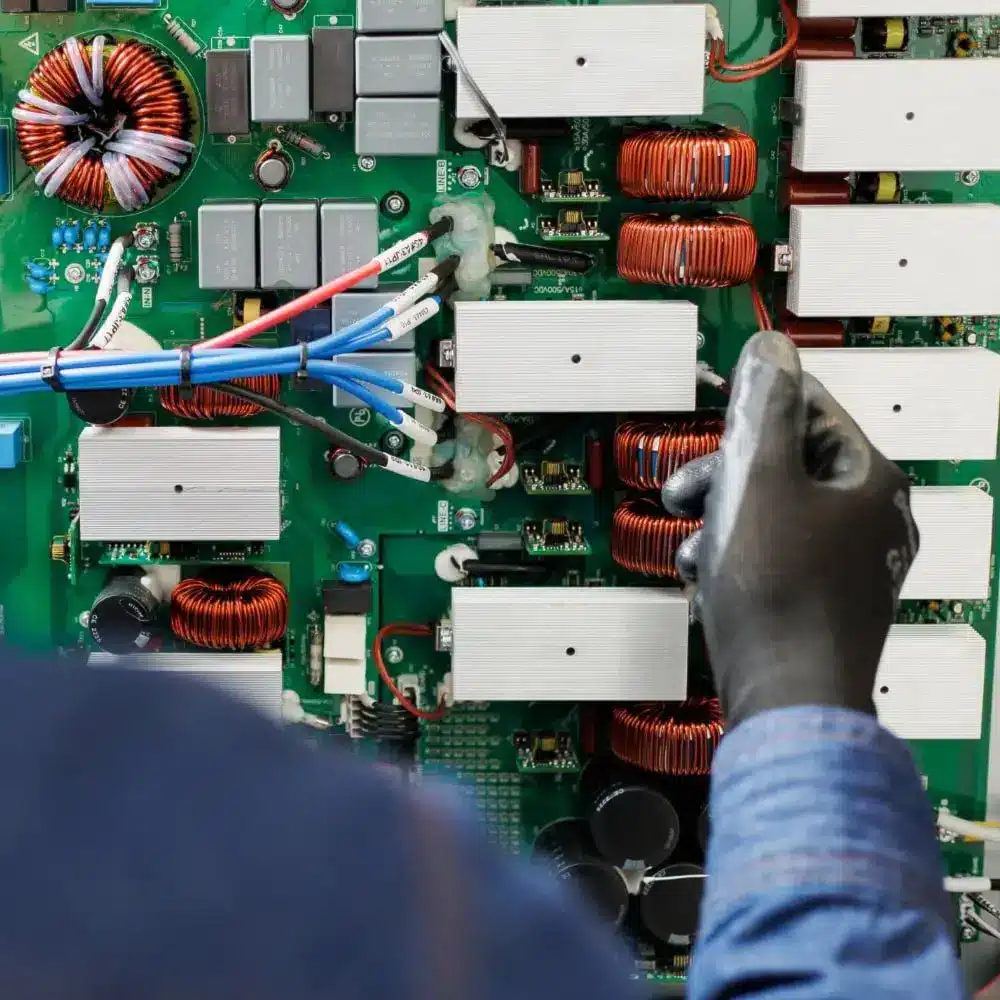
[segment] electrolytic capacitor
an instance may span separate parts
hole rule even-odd
[[[539,143],[535,141],[524,141],[522,145],[522,160],[520,172],[520,187],[523,194],[533,196],[539,194],[541,190],[541,148]]]
[[[782,329],[798,348],[841,347],[845,345],[845,329],[843,323],[836,320],[806,320],[790,317],[782,323]]]
[[[623,876],[615,867],[598,857],[585,820],[568,818],[555,821],[541,830],[534,844],[533,860],[545,866],[558,878],[568,883],[580,894],[603,921],[613,926],[619,926],[627,912],[629,897],[627,885]]]
[[[852,59],[857,57],[856,45],[853,39],[822,39],[800,38],[793,49],[792,60],[809,59]]]
[[[593,491],[597,492],[604,488],[604,473],[605,459],[604,442],[597,436],[588,436],[586,444],[585,476],[587,483]]]
[[[695,864],[675,864],[663,867],[651,873],[643,880],[639,901],[639,914],[643,927],[655,939],[666,944],[677,946],[689,945],[697,930],[702,897],[705,886],[704,870]]]
[[[849,204],[852,200],[853,192],[850,184],[845,178],[831,177],[810,178],[805,176],[787,178],[780,186],[780,202],[786,208],[791,205],[820,205]]]
[[[262,188],[268,191],[278,191],[284,188],[290,179],[292,167],[290,159],[281,151],[272,147],[262,153],[255,162],[253,169],[255,179]]]

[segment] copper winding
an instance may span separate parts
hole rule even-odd
[[[190,102],[173,63],[165,54],[145,43],[132,39],[105,48],[104,93],[107,114],[113,114],[120,128],[157,133],[179,139],[189,140],[192,122]],[[48,123],[15,121],[16,133],[24,161],[38,171],[68,145],[97,134],[101,141],[78,162],[59,187],[58,196],[62,201],[95,211],[101,211],[113,196],[101,157],[106,134],[87,124],[70,126]],[[75,74],[64,43],[45,55],[29,75],[25,87],[43,98],[76,111],[94,111]],[[148,197],[171,177],[166,172],[136,157],[128,155],[128,162]],[[83,58],[90,64],[92,45],[83,42]],[[18,107],[31,110],[23,101]]]
[[[722,710],[718,699],[692,698],[682,703],[673,705],[644,703],[631,706],[619,706],[613,710],[611,728],[611,748],[619,759],[649,772],[665,775],[685,776],[708,775],[716,749],[724,733]]]
[[[619,274],[631,282],[696,287],[723,287],[741,284],[750,280],[757,262],[758,242],[752,225],[740,217],[728,215],[696,220],[647,215],[626,218],[620,229],[617,260]]]
[[[289,598],[285,586],[271,575],[252,570],[183,579],[174,589],[171,596],[171,629],[177,637],[197,646],[216,649],[244,650],[266,646],[280,639],[286,632],[289,604]]]
[[[619,149],[617,170],[619,185],[625,193],[633,197],[667,200],[737,200],[749,196],[756,186],[758,173],[758,150],[756,141],[744,133],[729,128],[703,129],[678,128],[646,132],[626,138]]]
[[[670,476],[685,463],[716,451],[721,443],[723,427],[720,421],[713,420],[698,422],[688,420],[669,423],[656,423],[631,421],[618,426],[614,441],[614,452],[616,468],[619,479],[628,486],[643,490],[659,490]]]
[[[159,391],[160,402],[164,409],[178,417],[190,420],[209,420],[221,417],[247,418],[262,412],[262,407],[255,403],[225,393],[206,385],[196,385],[190,399],[185,399],[179,386],[162,386]],[[276,374],[234,380],[234,384],[276,400],[280,392],[280,379]]]
[[[611,550],[612,556],[617,563],[632,572],[677,580],[679,576],[676,566],[676,554],[681,543],[701,526],[701,520],[672,517],[666,514],[658,502],[644,498],[623,501],[615,511],[612,519]]]

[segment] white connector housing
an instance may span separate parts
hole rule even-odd
[[[324,659],[324,693],[332,695],[361,695],[367,693],[366,670],[367,642],[367,618],[362,615],[326,615],[324,619],[323,651]]]

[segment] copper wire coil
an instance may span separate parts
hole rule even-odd
[[[670,476],[685,463],[718,450],[721,443],[723,428],[721,421],[713,420],[704,422],[678,421],[671,423],[627,422],[619,426],[615,434],[614,451],[617,473],[620,480],[627,485],[640,490],[659,490]]]
[[[285,635],[290,601],[284,585],[268,574],[250,570],[238,575],[219,574],[215,576],[191,577],[181,581],[174,589],[171,596],[171,629],[176,636],[192,644],[206,648],[238,650],[257,648],[273,643]]]
[[[123,118],[122,127],[143,132],[153,132],[185,140],[190,138],[192,119],[190,103],[175,66],[165,54],[145,43],[131,39],[105,48],[104,93],[114,104],[113,110]],[[80,85],[63,43],[42,58],[28,77],[27,88],[44,98],[80,112],[93,110]],[[100,143],[78,162],[63,181],[57,193],[60,200],[94,211],[103,210],[112,192],[101,158],[102,148]],[[29,166],[40,169],[68,145],[95,133],[88,125],[72,126],[16,121],[16,132],[23,157]],[[147,197],[151,197],[159,186],[173,179],[167,172],[129,154],[129,165]],[[90,63],[92,47],[86,42],[83,46],[84,61]]]
[[[178,417],[190,420],[209,420],[221,417],[247,418],[262,412],[262,407],[257,404],[223,392],[206,385],[194,385],[191,398],[184,398],[178,385],[161,387],[159,391],[160,402],[164,409]],[[233,380],[234,384],[276,400],[280,392],[280,379],[276,374]]]
[[[611,736],[612,751],[619,759],[649,772],[665,775],[686,776],[706,775],[710,773],[713,756],[724,733],[723,716],[718,699],[693,698],[675,705],[646,703],[616,707],[612,713]]]
[[[741,217],[725,215],[699,220],[643,215],[630,217],[623,222],[619,233],[617,262],[619,274],[627,280],[640,283],[698,287],[723,287],[741,284],[750,280],[757,262],[758,242],[752,225]]]
[[[678,128],[645,132],[627,137],[618,150],[618,183],[625,193],[633,197],[667,200],[737,200],[749,196],[756,186],[758,173],[758,152],[756,140],[744,133],[729,128],[705,129]]]
[[[612,519],[611,550],[613,559],[620,565],[633,572],[676,580],[680,578],[676,566],[676,553],[682,542],[701,527],[701,520],[671,517],[665,513],[659,503],[649,499],[642,498],[623,501],[615,511]]]

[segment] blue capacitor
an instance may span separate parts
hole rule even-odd
[[[350,549],[355,549],[360,542],[360,538],[352,528],[342,520],[338,520],[334,526],[334,531],[345,543]]]
[[[76,223],[70,223],[63,226],[63,237],[64,243],[68,246],[73,246],[80,242],[80,226]]]
[[[98,263],[102,265],[107,261],[109,254],[106,252],[99,252],[97,256]]]
[[[27,277],[26,282],[30,290],[34,293],[41,296],[46,296],[50,288],[48,282],[37,278]]]
[[[110,224],[104,223],[99,227],[97,246],[101,249],[106,249],[110,247],[111,241],[111,229]]]
[[[44,280],[50,278],[53,272],[51,268],[47,263],[29,262],[27,266],[28,273],[30,277]]]
[[[86,249],[92,250],[97,246],[98,238],[98,229],[97,225],[93,223],[89,223],[83,230],[83,244]]]
[[[60,249],[63,245],[63,227],[59,225],[53,227],[51,234],[51,244],[53,249]]]
[[[363,564],[341,563],[338,567],[338,576],[342,583],[357,584],[365,582],[370,579],[370,570],[368,566]]]

